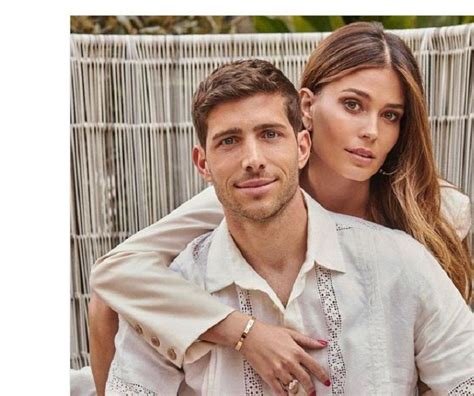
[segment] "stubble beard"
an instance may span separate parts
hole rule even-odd
[[[231,211],[235,216],[243,221],[255,223],[266,223],[271,221],[275,218],[282,214],[296,193],[299,187],[299,174],[297,166],[289,175],[287,181],[277,194],[275,198],[270,200],[268,204],[263,203],[254,208],[252,207],[254,203],[247,205],[235,198],[233,194],[225,188],[217,184],[214,185],[217,197],[225,209]]]

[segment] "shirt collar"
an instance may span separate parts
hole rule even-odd
[[[257,274],[244,258],[230,235],[225,217],[215,231],[211,244],[208,257],[206,279],[207,289],[212,293],[224,288],[234,283],[246,289],[261,289],[262,283],[269,294],[274,294],[273,290],[269,287],[266,281]],[[307,207],[308,219],[307,252],[305,261],[300,272],[304,273],[310,270],[315,263],[327,269],[344,273],[345,265],[342,252],[337,233],[336,224],[330,213],[301,189]]]

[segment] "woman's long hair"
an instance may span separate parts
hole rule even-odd
[[[419,68],[410,50],[398,36],[384,31],[382,25],[378,23],[356,22],[340,28],[323,40],[309,58],[302,76],[301,87],[309,89],[317,94],[325,84],[361,69],[390,67],[398,74],[404,90],[405,100],[405,111],[401,121],[399,139],[389,154],[382,168],[386,175],[378,173],[371,178],[370,213],[374,222],[405,231],[427,247],[438,260],[465,300],[469,301],[471,294],[471,267],[469,251],[440,211],[440,186],[434,160],[427,110]]]

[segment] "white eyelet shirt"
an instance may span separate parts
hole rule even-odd
[[[423,246],[407,235],[360,219],[328,212],[304,193],[308,209],[308,247],[305,261],[294,284],[287,306],[283,306],[274,292],[243,258],[229,234],[225,219],[215,231],[195,239],[172,263],[171,268],[187,279],[213,294],[220,301],[268,323],[288,326],[314,338],[328,340],[329,346],[319,351],[307,351],[330,374],[331,386],[327,388],[313,377],[317,395],[415,395],[418,376],[430,387],[433,395],[474,395],[474,319],[471,311],[443,270]],[[186,395],[272,395],[270,390],[238,351],[197,341],[186,352],[182,369],[178,368],[145,342],[140,332],[121,319],[116,341],[116,353],[107,385],[107,394]]]

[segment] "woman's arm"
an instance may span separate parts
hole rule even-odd
[[[471,203],[469,197],[461,192],[454,186],[445,181],[440,179],[441,210],[442,214],[454,229],[461,240],[464,240],[467,236],[472,225],[471,214]]]
[[[108,306],[93,292],[89,306],[89,338],[91,365],[97,396],[104,396],[109,369],[115,353],[115,349],[114,338],[118,330],[118,315]]]
[[[222,219],[223,212],[212,188],[208,188],[158,222],[134,235],[97,261],[92,269],[91,280],[91,288],[107,305],[127,319],[153,348],[177,365],[181,366],[185,351],[200,335],[230,314],[233,309],[221,303],[204,291],[167,268],[170,263],[187,244],[198,236],[216,227]]]
[[[234,346],[239,339],[247,319],[244,314],[237,313],[231,308],[223,304],[203,290],[167,268],[170,263],[187,244],[196,237],[216,227],[223,217],[222,209],[212,189],[207,189],[158,222],[133,236],[97,261],[92,270],[91,284],[93,289],[105,303],[121,314],[152,347],[178,367],[182,365],[184,353],[197,338],[222,345]],[[277,394],[285,394],[276,380],[276,373],[286,371],[286,367],[294,367],[300,374],[300,381],[310,395],[314,388],[305,370],[301,369],[301,363],[324,383],[328,380],[327,375],[303,348],[322,348],[324,344],[306,337],[295,331],[265,324],[261,321],[255,328],[242,351],[249,362]],[[113,328],[115,319],[107,315],[97,315],[90,320],[90,327]],[[98,367],[106,366],[107,370],[100,370],[96,383],[105,383],[110,362],[97,362]],[[91,349],[96,345],[112,350],[114,339],[91,342]],[[275,340],[279,340],[279,349],[275,351]],[[91,356],[101,355],[91,351]],[[105,304],[99,300],[96,304]]]
[[[421,380],[429,386],[433,395],[450,395],[473,394],[474,390],[474,318],[471,311],[451,281],[441,267],[429,253],[426,252],[416,268],[416,275],[412,278],[416,279],[415,290],[418,290],[418,304],[419,310],[415,326],[415,353],[416,363]]]

